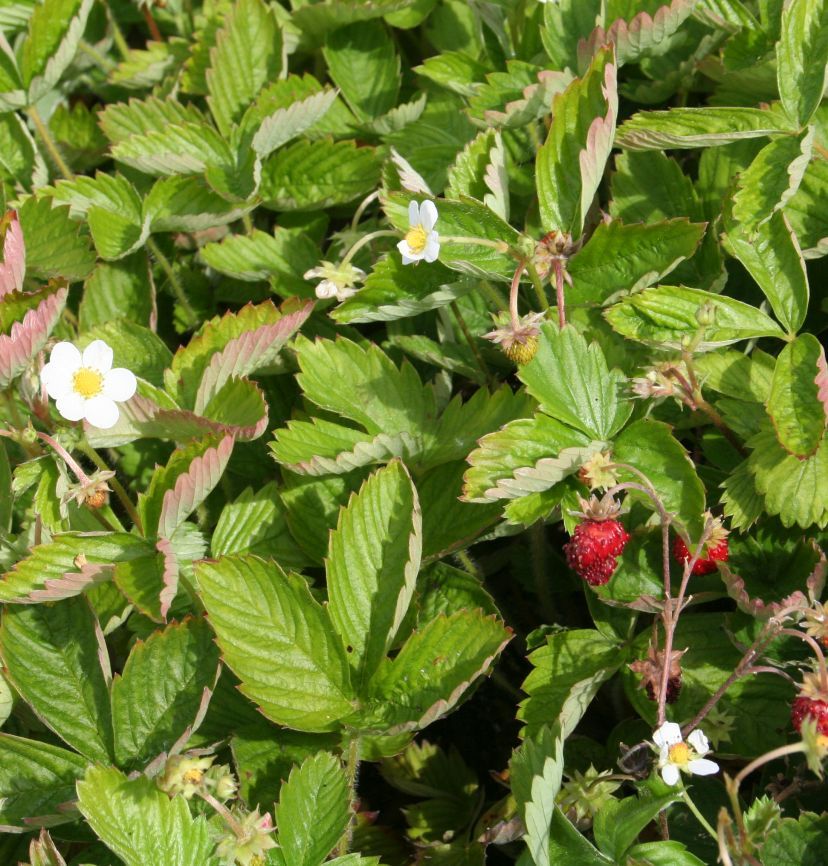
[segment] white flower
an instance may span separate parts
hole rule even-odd
[[[719,766],[714,762],[703,757],[710,752],[708,739],[700,729],[692,731],[685,742],[682,737],[680,726],[673,722],[666,722],[654,732],[653,741],[659,751],[658,766],[665,783],[672,786],[679,781],[680,771],[698,775],[709,775],[718,772]]]
[[[58,411],[66,420],[75,421],[84,419],[93,426],[101,428],[110,428],[118,421],[119,411],[116,402],[122,402],[130,399],[136,391],[137,381],[133,373],[125,368],[112,368],[113,351],[103,340],[95,340],[82,352],[69,342],[60,342],[53,349],[49,361],[41,371],[41,382],[50,397],[55,399]]]
[[[323,260],[319,266],[309,270],[303,275],[306,280],[321,279],[315,290],[316,296],[320,299],[329,299],[335,297],[341,302],[357,293],[356,284],[365,278],[365,272],[349,263],[339,264],[337,265]]]
[[[437,259],[440,247],[438,234],[433,228],[438,218],[438,213],[436,207],[432,201],[425,200],[420,204],[413,199],[409,205],[409,230],[402,241],[397,244],[398,249],[402,255],[402,264],[408,264],[422,260],[430,263]]]

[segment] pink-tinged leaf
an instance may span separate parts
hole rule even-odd
[[[6,228],[3,246],[3,260],[0,266],[0,298],[9,293],[20,290],[22,287],[25,274],[25,245],[22,231],[16,211],[8,211],[2,221],[6,223]]]
[[[596,117],[591,123],[587,136],[585,149],[579,153],[579,161],[582,185],[581,190],[581,215],[586,216],[603,177],[605,167],[613,145],[618,110],[617,67],[611,59],[605,65],[602,92],[607,104],[607,111],[604,117]]]
[[[826,362],[826,355],[824,347],[820,346],[820,352],[817,361],[818,372],[814,381],[818,389],[818,399],[822,402],[826,417],[826,423],[828,423],[828,365]]]
[[[777,598],[760,598],[755,593],[751,595],[748,584],[755,584],[755,580],[749,576],[747,580],[732,571],[728,563],[719,563],[719,570],[728,593],[742,612],[761,621],[766,621],[784,609],[794,606],[807,607],[810,598],[820,598],[825,587],[828,562],[824,553],[816,544],[810,543],[818,559],[811,572],[801,586],[791,586],[789,580],[788,585],[769,587],[766,582],[761,590],[764,596],[775,592]]]
[[[227,343],[223,350],[213,355],[199,385],[195,400],[194,411],[200,415],[212,399],[231,378],[244,378],[265,367],[274,363],[285,344],[305,322],[313,309],[314,303],[310,302],[294,312],[285,315],[276,322],[246,332]]]
[[[653,49],[657,49],[672,37],[691,14],[698,0],[674,0],[668,5],[661,6],[653,15],[645,11],[639,13],[629,22],[624,19],[616,19],[607,30],[600,26],[596,27],[587,39],[581,39],[578,46],[578,56],[580,68],[585,69],[595,52],[603,45],[610,43],[615,45],[618,66],[635,61]]]
[[[29,601],[37,603],[57,601],[79,595],[87,589],[96,584],[108,581],[112,577],[113,565],[83,563],[77,572],[67,572],[61,578],[46,579],[43,589],[33,590],[28,597]]]
[[[179,569],[178,560],[171,542],[165,538],[160,538],[156,544],[156,549],[162,557],[163,563],[163,570],[162,574],[163,588],[159,596],[161,616],[166,621],[170,608],[178,590],[179,580]]]
[[[65,305],[68,292],[67,286],[62,286],[53,294],[40,303],[37,308],[28,311],[21,322],[14,322],[8,335],[0,335],[0,388],[6,388],[31,362],[45,344],[51,332],[57,323]]]
[[[208,449],[203,455],[194,459],[185,473],[179,475],[172,490],[168,490],[164,495],[158,527],[158,535],[162,538],[170,538],[177,528],[206,498],[218,483],[226,467],[233,450],[234,438],[230,435],[226,435],[217,447]]]
[[[542,118],[550,113],[553,99],[556,94],[562,93],[571,82],[573,78],[569,72],[548,70],[541,70],[537,76],[538,81],[523,89],[523,98],[507,103],[502,111],[493,109],[485,110],[485,119],[494,126],[519,127]]]

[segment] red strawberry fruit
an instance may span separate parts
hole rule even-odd
[[[823,687],[821,678],[818,673],[809,673],[804,675],[799,695],[792,703],[791,717],[792,725],[796,731],[800,732],[803,721],[807,716],[816,721],[818,733],[828,737],[828,695]]]
[[[604,496],[600,501],[596,496],[592,496],[588,503],[581,499],[583,521],[576,526],[572,538],[564,547],[568,565],[583,579],[592,586],[602,585],[607,583],[617,567],[616,559],[622,552],[630,536],[616,518],[621,506],[610,497]]]
[[[691,571],[692,575],[701,575],[713,573],[717,570],[717,562],[728,560],[729,555],[728,532],[722,525],[718,518],[713,518],[713,528],[699,557],[696,561]],[[676,560],[683,565],[689,562],[692,558],[692,554],[683,539],[679,536],[675,540],[673,546],[673,555]]]

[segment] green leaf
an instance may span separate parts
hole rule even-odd
[[[39,185],[46,179],[42,177],[43,163],[34,145],[31,134],[17,113],[9,111],[0,115],[0,165],[7,176],[16,181],[27,190]]]
[[[613,861],[603,856],[586,838],[581,832],[577,830],[565,815],[556,807],[553,814],[549,838],[549,860],[550,864],[565,863],[576,863],[580,866],[617,866]]]
[[[11,469],[6,448],[5,443],[0,443],[0,533],[8,533],[11,528],[13,515],[13,498]]]
[[[774,830],[765,837],[762,845],[761,854],[763,866],[819,866],[828,836],[828,817],[807,811],[800,814],[798,818],[784,818]]]
[[[142,91],[161,83],[164,79],[177,73],[189,55],[189,46],[186,40],[176,37],[172,37],[163,42],[148,42],[145,49],[131,48],[128,53],[109,74],[110,83],[129,90]]]
[[[596,343],[588,344],[572,325],[561,330],[551,323],[546,323],[542,328],[537,351],[533,359],[519,370],[519,377],[531,395],[537,399],[543,412],[581,431],[591,438],[602,440],[610,438],[624,425],[630,414],[632,408],[629,402],[621,399],[620,389],[626,378],[619,370],[610,371],[600,346]]]
[[[51,825],[73,820],[72,812],[62,811],[60,807],[75,798],[75,782],[83,776],[88,761],[75,753],[50,744],[0,733],[0,821],[1,825],[24,828],[41,823]]]
[[[319,40],[330,30],[359,21],[365,21],[408,9],[416,4],[416,0],[325,0],[321,2],[303,6],[294,11],[293,20],[309,37]]]
[[[536,866],[550,866],[548,838],[555,807],[555,801],[561,786],[563,775],[563,736],[559,725],[554,723],[543,726],[532,736],[526,738],[519,748],[514,751],[509,766],[512,791],[523,819],[526,830],[524,840]]]
[[[146,642],[139,641],[133,647],[121,673],[115,676],[112,685],[112,715],[115,737],[115,758],[120,766],[142,767],[163,752],[169,752],[174,745],[184,746],[204,712],[218,676],[219,654],[213,640],[213,634],[205,620],[188,618],[179,624],[173,623],[162,631],[153,632]]]
[[[313,127],[329,110],[337,98],[337,93],[333,90],[323,90],[291,105],[277,110],[263,119],[252,139],[252,147],[259,158],[263,159],[270,155],[274,150]]]
[[[628,851],[629,862],[645,863],[649,866],[704,866],[704,862],[687,850],[683,844],[677,841],[668,841],[643,843],[635,846]]]
[[[133,186],[120,175],[111,176],[99,171],[95,178],[81,177],[71,181],[59,181],[53,192],[55,200],[70,204],[72,216],[86,216],[92,237],[100,256],[107,260],[115,260],[124,257],[144,244],[149,236],[149,218],[144,218],[141,198]]]
[[[390,321],[417,315],[449,304],[469,291],[473,284],[438,262],[434,262],[426,268],[415,268],[403,265],[400,257],[395,254],[390,254],[378,262],[355,295],[347,299],[330,312],[331,317],[339,322],[349,324],[376,321]]]
[[[711,353],[700,356],[695,360],[696,369],[701,376],[704,387],[736,399],[764,404],[769,396],[776,361],[773,357],[758,349],[749,356],[735,350]]]
[[[451,711],[479,676],[488,673],[495,659],[510,640],[512,633],[500,620],[477,611],[462,610],[449,616],[439,616],[411,635],[394,659],[386,659],[370,683],[372,703],[363,709],[362,724],[369,729],[379,729],[386,733],[397,733],[421,729]]]
[[[809,286],[805,264],[799,244],[783,211],[775,211],[769,219],[755,226],[751,232],[735,224],[726,208],[724,216],[724,225],[726,232],[724,243],[727,249],[741,261],[767,297],[776,316],[790,334],[795,333],[804,321],[809,303]]]
[[[402,462],[394,461],[370,477],[341,512],[336,530],[331,534],[327,564],[328,610],[333,625],[347,648],[357,690],[361,692],[394,642],[413,596],[421,555],[421,518],[416,492]]]
[[[516,498],[548,489],[579,469],[582,464],[591,454],[605,446],[603,442],[593,443],[590,437],[546,415],[538,413],[534,418],[514,420],[479,440],[479,446],[468,455],[470,467],[464,476],[463,499],[469,502],[489,502]]]
[[[339,761],[328,752],[320,752],[292,769],[287,781],[282,785],[276,817],[279,832],[278,839],[285,866],[316,866],[325,861],[345,831],[352,816],[348,783]]]
[[[315,142],[299,141],[281,149],[263,164],[260,194],[266,207],[276,210],[311,211],[349,202],[371,192],[379,182],[380,164],[379,155],[374,147],[356,147],[355,141],[336,141],[323,139]]]
[[[618,221],[600,223],[586,245],[572,257],[567,267],[573,284],[565,290],[567,304],[603,303],[621,292],[632,293],[658,282],[677,267],[680,262],[693,256],[705,232],[705,223],[692,223],[686,219],[673,219],[642,225],[625,225]]]
[[[241,691],[260,706],[265,714],[274,721],[299,730],[314,731],[332,730],[353,711],[348,661],[342,645],[333,632],[327,610],[313,599],[303,578],[287,575],[274,563],[268,564],[252,555],[222,557],[217,563],[201,563],[195,567],[199,591],[218,639],[223,659],[242,681]],[[250,622],[259,623],[256,629],[249,629]]]
[[[684,172],[677,160],[657,151],[626,151],[617,155],[615,161],[616,170],[611,179],[610,214],[627,222],[647,222],[664,220],[685,215],[694,221],[703,218],[702,209],[692,181]]]
[[[815,453],[824,436],[826,423],[826,411],[818,397],[816,374],[822,349],[816,337],[810,334],[804,334],[784,347],[777,360],[767,407],[780,443],[790,453],[800,458],[807,457]]]
[[[530,696],[519,705],[518,718],[525,723],[526,736],[533,736],[553,719],[560,723],[562,738],[568,738],[582,718],[603,682],[609,679],[626,660],[627,653],[594,630],[568,630],[549,635],[546,644],[529,655],[533,668],[521,687]]]
[[[145,210],[151,217],[151,228],[153,232],[177,231],[196,232],[219,226],[223,226],[239,219],[251,209],[253,205],[243,205],[226,200],[207,185],[203,178],[194,176],[175,176],[158,179],[145,200]]]
[[[612,47],[596,52],[587,73],[554,98],[552,110],[555,121],[550,127],[546,141],[537,153],[536,172],[541,223],[546,231],[556,230],[570,233],[576,241],[581,235],[585,218],[602,178],[605,164],[612,147],[618,106],[614,54]],[[573,178],[580,178],[580,182],[573,182]]]
[[[616,145],[630,150],[673,149],[719,146],[739,140],[764,137],[782,132],[793,132],[789,121],[781,112],[767,109],[728,106],[724,107],[677,108],[664,111],[641,111],[625,122],[619,129],[616,138]]]
[[[6,602],[51,601],[79,594],[89,585],[109,578],[112,564],[145,556],[150,549],[146,541],[134,535],[125,533],[69,533],[54,536],[51,541],[34,547],[29,555],[17,563],[0,581],[0,600]]]
[[[587,38],[595,26],[596,22],[603,13],[603,4],[598,0],[562,0],[558,3],[546,3],[543,8],[544,21],[540,33],[544,47],[552,62],[552,68],[561,69],[568,67],[578,69],[578,54],[577,49],[580,38]]]
[[[232,163],[233,158],[228,146],[213,127],[204,122],[181,121],[177,123],[170,123],[161,131],[152,131],[132,135],[113,145],[111,152],[114,159],[148,174],[159,176],[198,174],[204,172],[210,162],[223,166]]]
[[[203,125],[206,121],[205,115],[193,104],[185,104],[173,99],[162,99],[152,96],[144,100],[132,99],[128,102],[117,102],[107,105],[98,116],[99,124],[105,135],[114,146],[134,136],[142,136],[155,132],[162,133],[170,125]]]
[[[782,14],[781,37],[776,45],[777,79],[782,103],[788,115],[797,126],[805,127],[821,102],[826,83],[826,67],[828,63],[828,4],[823,0],[793,0],[786,5]]]
[[[154,781],[143,776],[130,780],[115,768],[91,767],[83,780],[78,782],[79,808],[98,837],[129,866],[145,866],[149,863],[162,863],[166,866],[217,866],[218,861],[214,855],[215,846],[205,817],[192,818],[187,801],[182,797],[170,798],[158,788]]]
[[[184,446],[175,451],[165,467],[156,468],[147,493],[140,495],[138,505],[145,535],[170,538],[177,528],[204,500],[219,482],[233,449],[233,439],[228,435],[220,440],[209,438]]]
[[[328,35],[323,52],[330,76],[341,91],[349,106],[359,120],[367,121],[385,114],[397,104],[400,81],[400,61],[391,38],[382,22],[377,20],[339,28]]]
[[[84,279],[94,269],[95,255],[91,248],[87,237],[81,233],[78,224],[69,218],[69,207],[52,207],[52,200],[46,197],[27,199],[18,211],[18,215],[26,244],[27,273],[40,279],[63,278],[71,281]]]
[[[278,484],[274,480],[255,492],[249,486],[233,501],[224,506],[212,536],[211,551],[213,557],[234,553],[250,553],[265,558],[272,558],[285,567],[300,568],[308,564],[308,560],[290,534],[284,507],[280,499]]]
[[[247,235],[239,234],[229,235],[219,243],[210,243],[201,248],[200,255],[203,262],[212,269],[242,281],[253,281],[270,280],[274,291],[284,297],[295,296],[310,297],[312,293],[309,282],[304,279],[304,273],[318,263],[319,252],[316,244],[306,233],[277,226],[272,235],[257,229]]]
[[[146,255],[140,251],[117,262],[99,263],[84,284],[84,291],[79,307],[80,328],[86,330],[96,325],[103,325],[122,316],[130,322],[145,326],[149,324],[152,311],[152,296]],[[145,373],[138,374],[158,385],[153,376]]]
[[[647,476],[663,503],[667,511],[677,516],[694,538],[702,532],[705,505],[705,491],[694,465],[683,447],[673,435],[668,424],[643,418],[630,424],[615,441],[613,452],[614,461],[631,465]],[[647,507],[654,508],[650,498],[627,490],[627,496],[640,496]],[[620,470],[619,477],[626,481],[635,481],[633,474]]]
[[[0,650],[9,676],[15,687],[44,722],[69,744],[91,760],[109,762],[113,753],[111,716],[109,704],[109,661],[98,623],[85,599],[76,598],[53,605],[11,606],[6,609],[0,629]]]
[[[54,88],[74,58],[93,5],[92,0],[44,0],[35,7],[29,22],[28,32],[21,51],[20,62],[23,83],[27,89],[29,104],[33,104]]]
[[[747,443],[753,450],[748,461],[748,468],[753,475],[757,491],[764,497],[764,507],[769,514],[778,515],[784,526],[789,527],[795,524],[803,528],[816,524],[823,528],[828,522],[828,437],[823,437],[815,454],[803,460],[789,453],[781,446],[774,430],[769,424],[769,429],[763,430]]]
[[[230,133],[232,124],[239,119],[265,84],[278,77],[281,71],[283,47],[281,31],[271,10],[262,0],[237,0],[225,19],[223,27],[216,35],[215,46],[211,52],[211,64],[206,73],[206,82],[209,93],[208,103],[220,131],[227,137]]]
[[[31,363],[37,354],[42,350],[52,331],[58,323],[65,307],[69,288],[64,284],[57,283],[33,295],[5,295],[5,301],[0,308],[0,319],[10,306],[15,312],[18,308],[16,301],[21,302],[24,309],[33,300],[38,304],[24,313],[21,321],[9,322],[9,333],[0,333],[0,387],[8,387]]]
[[[419,66],[415,66],[412,71],[443,87],[447,88],[463,96],[472,96],[478,88],[478,84],[483,80],[487,70],[478,60],[462,52],[456,51],[445,51],[430,57],[425,58]]]
[[[773,212],[783,208],[798,189],[805,171],[811,159],[814,130],[810,127],[798,136],[781,136],[768,143],[739,177],[737,190],[733,196],[732,207],[733,218],[744,227],[752,227],[768,218]]]
[[[711,305],[715,321],[704,329],[704,335],[696,349],[702,351],[764,336],[782,338],[784,333],[775,322],[755,307],[722,295],[690,288],[663,285],[647,289],[627,298],[605,311],[604,316],[615,331],[631,339],[668,348],[679,349],[684,339],[694,337],[699,330],[697,314],[702,305]]]
[[[593,828],[596,843],[601,851],[616,862],[622,862],[625,854],[641,833],[664,809],[681,798],[678,792],[665,794],[659,797],[650,796],[643,790],[637,797],[629,797],[619,800],[612,798],[602,804],[595,816]]]
[[[436,412],[432,392],[424,388],[414,368],[405,361],[399,370],[384,352],[373,343],[366,348],[341,337],[335,341],[323,340],[310,341],[300,336],[294,344],[300,369],[297,380],[306,398],[326,410],[334,412],[359,423],[371,434],[405,432],[417,433]]]
[[[652,15],[647,9],[643,10],[627,21],[626,16],[615,20],[606,30],[601,26],[596,26],[588,40],[578,44],[578,57],[590,59],[599,47],[610,42],[614,44],[619,66],[624,64],[638,61],[649,56],[662,54],[671,47],[671,41],[684,22],[695,10],[698,0],[664,0],[664,5],[654,4],[658,7]],[[631,11],[636,9],[638,4],[632,4]]]

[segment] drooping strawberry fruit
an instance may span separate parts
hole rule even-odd
[[[569,567],[592,586],[602,585],[607,583],[617,567],[617,558],[623,551],[626,544],[630,537],[620,522],[616,519],[621,506],[613,500],[611,496],[605,495],[602,499],[592,496],[588,502],[582,499],[580,516],[584,519],[576,527],[570,541],[563,547]]]
[[[720,518],[714,518],[708,513],[708,518],[712,520],[713,524],[711,532],[699,557],[696,561],[691,571],[692,575],[701,575],[713,573],[717,570],[717,562],[729,560],[728,530],[723,527]],[[690,561],[693,555],[682,538],[677,536],[673,545],[673,555],[676,560],[683,565]]]
[[[818,673],[810,673],[804,675],[799,696],[792,702],[791,721],[794,728],[799,734],[804,718],[809,717],[816,721],[818,733],[828,737],[828,694],[823,687]]]

